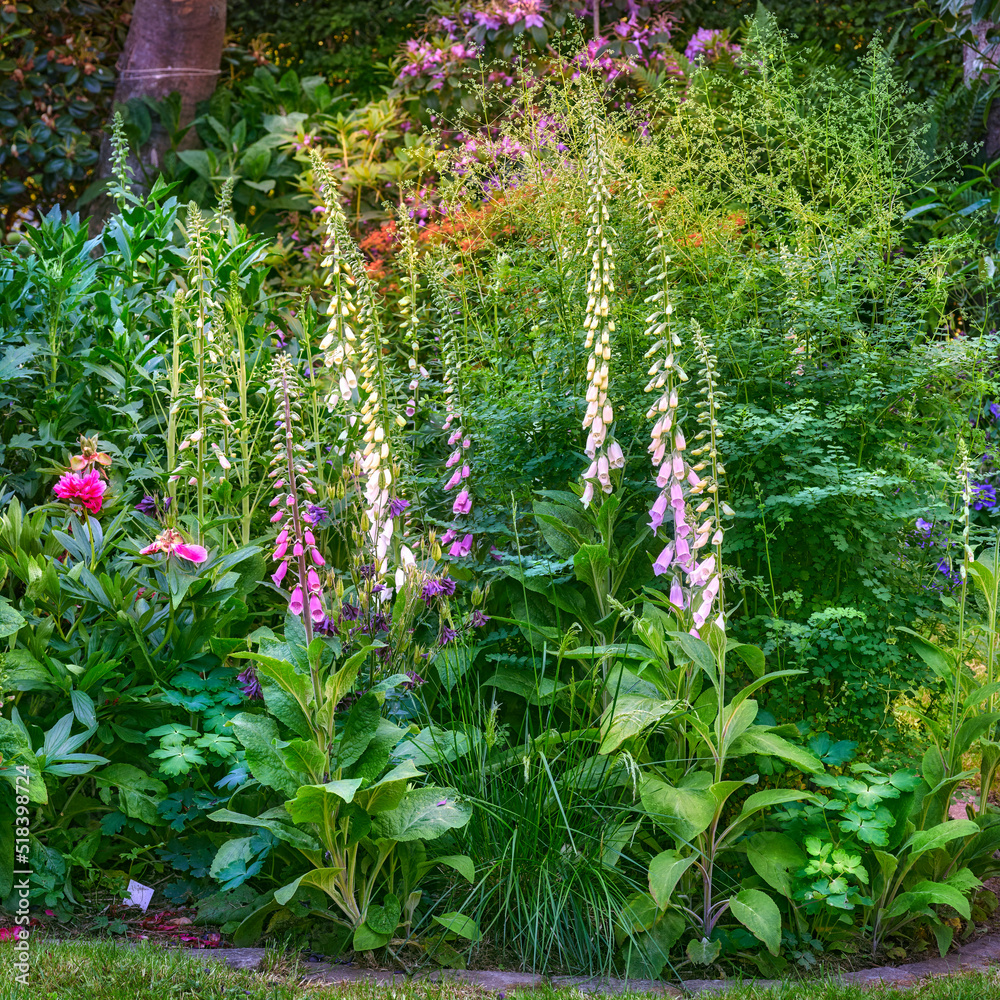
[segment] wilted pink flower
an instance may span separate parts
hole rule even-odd
[[[95,514],[100,511],[107,486],[96,469],[82,475],[71,473],[64,474],[53,488],[54,493],[61,499],[78,503],[90,512]]]
[[[141,554],[148,555],[163,551],[168,557],[175,555],[195,563],[203,563],[207,558],[207,550],[202,546],[186,542],[181,534],[174,529],[168,528],[159,534],[150,545],[140,550]]]

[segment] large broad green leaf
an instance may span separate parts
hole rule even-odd
[[[392,935],[399,923],[402,910],[399,898],[390,892],[385,898],[382,904],[374,904],[369,906],[365,915],[365,923],[374,933]]]
[[[460,874],[470,883],[475,882],[475,865],[470,857],[463,855],[449,855],[435,858],[429,863],[436,865],[442,865],[451,868]]]
[[[476,735],[471,736],[464,732],[448,730],[432,725],[399,743],[395,749],[393,756],[398,759],[410,760],[419,767],[454,761],[468,753],[472,748]]]
[[[650,732],[664,718],[682,708],[681,702],[637,696],[621,696],[608,708],[601,723],[601,742],[598,752],[602,754],[612,753],[627,740],[641,733]]]
[[[355,931],[353,942],[353,950],[359,953],[370,951],[383,947],[391,941],[391,934],[381,934],[370,928],[365,924],[361,924]]]
[[[161,822],[157,807],[159,802],[166,794],[167,784],[149,775],[132,765],[121,763],[115,763],[104,768],[93,776],[98,787],[118,790],[122,813],[129,817],[151,825]],[[110,797],[109,793],[103,793],[102,797]]]
[[[373,815],[395,809],[403,799],[409,782],[423,776],[424,772],[418,770],[410,760],[405,760],[373,785],[357,790],[354,801],[369,814]]]
[[[815,803],[821,801],[815,793],[797,789],[766,789],[751,795],[745,800],[738,820],[742,822],[761,810],[795,801],[807,800]]]
[[[645,811],[656,824],[669,831],[682,842],[689,842],[706,830],[711,823],[717,807],[716,797],[707,789],[673,787],[659,778],[645,777],[640,786],[640,796]]]
[[[758,713],[758,703],[752,699],[742,701],[737,704],[731,703],[725,707],[720,718],[716,720],[717,733],[722,755],[726,756],[732,743],[754,723]]]
[[[5,638],[16,633],[26,624],[26,620],[4,599],[0,597],[0,638]]]
[[[314,740],[308,739],[297,739],[289,742],[287,746],[280,748],[281,754],[286,764],[292,772],[308,775],[313,782],[321,780],[329,765],[329,760]]]
[[[271,898],[242,921],[232,935],[234,944],[238,947],[246,947],[254,945],[261,936],[265,922],[269,916],[283,907]]]
[[[804,868],[807,860],[805,853],[799,845],[785,834],[773,832],[762,832],[750,837],[746,842],[747,858],[756,873],[772,888],[791,898],[793,890],[791,878],[792,874]]]
[[[720,940],[710,940],[706,938],[690,940],[686,947],[686,955],[694,965],[709,965],[717,959],[721,951],[722,946]]]
[[[292,899],[300,887],[314,887],[319,889],[336,901],[341,897],[336,885],[336,879],[343,872],[343,868],[335,867],[314,870],[303,875],[274,892],[274,900],[282,905],[287,905]]]
[[[377,731],[380,718],[381,704],[379,698],[369,691],[354,703],[338,742],[337,759],[339,767],[344,768],[351,766],[360,758],[372,741]]]
[[[281,752],[277,749],[278,731],[276,722],[268,716],[241,713],[233,717],[230,724],[237,738],[245,749],[247,765],[252,775],[262,784],[280,791],[290,797],[295,795],[300,783],[287,766]]]
[[[921,881],[897,897],[889,907],[886,915],[889,920],[910,912],[920,912],[931,904],[952,906],[965,920],[970,919],[970,905],[967,896],[956,887],[943,883],[928,881]]]
[[[907,633],[911,638],[915,650],[920,657],[938,677],[947,680],[953,676],[955,669],[954,658],[943,650],[907,627],[898,626],[897,631]]]
[[[765,893],[756,889],[744,889],[730,901],[730,910],[733,916],[765,944],[772,955],[777,955],[780,949],[781,939],[781,916],[777,904]]]
[[[823,765],[816,756],[807,750],[792,743],[765,727],[752,726],[735,740],[729,748],[729,754],[735,756],[754,754],[777,757],[793,764],[802,770],[811,773],[819,773],[823,771]]]
[[[386,719],[380,719],[375,735],[365,751],[349,771],[348,777],[359,777],[366,781],[373,781],[383,772],[389,761],[392,752],[405,734],[404,730]]]
[[[478,924],[472,919],[458,912],[451,912],[431,917],[435,922],[449,931],[472,942],[479,942],[481,935]]]
[[[655,979],[659,977],[668,961],[671,949],[682,936],[687,928],[687,923],[678,911],[671,911],[660,916],[654,925],[643,931],[633,934],[623,947],[622,956],[625,971],[629,979]]]
[[[702,640],[687,633],[670,633],[674,641],[679,644],[683,652],[694,664],[705,672],[708,677],[714,681],[717,674],[717,660],[710,646]]]
[[[339,808],[341,804],[351,803],[361,783],[361,778],[354,778],[313,785],[304,785],[297,788],[294,798],[285,803],[285,808],[295,823],[310,823],[325,824]]]
[[[263,828],[268,830],[281,840],[295,847],[305,851],[311,851],[318,850],[320,845],[314,838],[290,825],[273,819],[239,813],[229,809],[220,809],[209,814],[208,818],[216,822]]]
[[[24,729],[14,721],[0,717],[0,778],[9,782],[17,794],[21,794],[23,784],[18,767],[26,767],[28,771],[28,798],[33,803],[45,804],[48,800],[46,784],[42,775],[39,759],[34,753],[29,739]]]
[[[943,846],[955,839],[977,835],[980,831],[980,827],[972,820],[949,820],[927,830],[916,831],[903,845],[902,849],[911,848],[911,857],[915,858],[920,855]]]
[[[258,680],[261,687],[262,696],[268,712],[300,737],[309,737],[311,730],[307,716],[296,697],[288,692],[272,678],[258,672]]]
[[[612,560],[606,547],[602,544],[582,544],[573,555],[574,572],[577,580],[589,586],[596,593],[604,593],[608,587],[608,575],[612,565]]]
[[[372,837],[404,842],[408,841],[436,839],[451,829],[465,827],[472,815],[472,805],[459,801],[456,789],[428,787],[414,790],[407,793],[395,809],[375,816],[372,823]]]
[[[681,857],[675,850],[667,850],[654,857],[650,863],[648,877],[650,892],[658,907],[662,909],[666,907],[679,880],[687,869],[692,865],[695,860],[694,856]]]

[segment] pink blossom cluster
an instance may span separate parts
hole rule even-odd
[[[458,71],[466,64],[476,59],[479,54],[475,47],[438,36],[418,40],[413,38],[407,42],[403,54],[404,61],[399,71],[398,79],[424,77],[429,79],[425,89],[432,90],[441,89],[448,77]]]
[[[707,545],[721,545],[722,535],[721,528],[716,527],[713,535],[711,517],[699,525],[688,505],[705,490],[706,483],[686,461],[685,454],[687,445],[683,431],[677,419],[678,391],[672,387],[649,412],[657,418],[653,427],[649,448],[658,486],[661,492],[651,508],[649,524],[656,536],[666,520],[672,523],[673,540],[667,543],[653,564],[654,575],[674,573],[669,598],[678,612],[690,607],[694,634],[710,617],[721,588],[720,568],[713,552],[699,562],[699,554]],[[694,510],[694,515],[706,513],[709,503],[702,500]],[[687,586],[688,598],[682,585],[682,578]],[[720,614],[716,624],[724,627]]]
[[[741,52],[741,47],[729,40],[728,31],[720,29],[699,28],[691,38],[684,52],[685,57],[692,62],[700,61],[713,62],[725,57],[732,59]]]
[[[276,587],[282,586],[291,568],[294,585],[291,589],[288,607],[293,614],[300,615],[308,608],[308,621],[315,623],[322,621],[325,615],[322,586],[317,569],[325,566],[325,560],[319,549],[312,529],[322,509],[300,499],[300,492],[310,497],[318,495],[309,477],[313,467],[304,456],[305,448],[295,440],[296,415],[293,410],[287,358],[280,354],[276,363],[276,376],[270,381],[276,392],[279,411],[273,438],[275,453],[269,475],[275,495],[268,505],[276,510],[270,519],[271,523],[280,525],[271,557],[278,565],[270,578]],[[307,622],[307,635],[312,635]]]

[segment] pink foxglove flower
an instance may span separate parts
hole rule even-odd
[[[102,479],[98,470],[94,469],[82,475],[71,473],[64,474],[53,488],[54,493],[61,499],[79,504],[91,513],[97,514],[101,508],[104,494],[107,488],[107,483]]]
[[[181,534],[173,528],[167,528],[157,536],[150,545],[140,550],[141,555],[150,555],[162,551],[168,558],[174,555],[197,564],[204,562],[207,558],[207,550],[202,546],[186,542]]]
[[[449,550],[449,554],[453,557],[460,558],[470,554],[473,540],[473,534],[466,534],[462,539],[453,543]]]
[[[467,490],[463,489],[457,496],[452,507],[453,513],[458,514],[467,514],[471,513],[472,507],[472,502]]]

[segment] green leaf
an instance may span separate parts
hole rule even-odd
[[[618,697],[605,711],[601,724],[601,743],[597,753],[609,754],[615,751],[627,740],[642,733],[651,733],[655,726],[664,718],[682,707],[682,702],[627,695]]]
[[[473,919],[458,912],[450,912],[432,918],[435,922],[449,931],[474,943],[482,939],[478,924]]]
[[[164,775],[175,776],[189,772],[194,766],[204,766],[207,762],[195,747],[170,745],[152,752],[149,756],[160,761],[159,769]]]
[[[670,901],[673,892],[678,882],[684,873],[694,862],[694,856],[682,857],[675,850],[667,850],[655,856],[649,864],[648,882],[651,895],[660,909],[664,909]]]
[[[361,778],[355,778],[329,782],[324,784],[304,785],[298,787],[293,798],[285,803],[285,808],[295,823],[314,823],[322,825],[327,823],[342,803],[351,803],[357,790],[361,784]]]
[[[907,627],[898,626],[897,631],[907,633],[911,638],[914,649],[920,657],[940,679],[948,680],[953,676],[956,668],[953,657],[937,646]]]
[[[246,763],[252,775],[262,784],[275,789],[290,797],[296,795],[300,782],[288,768],[281,752],[277,749],[278,731],[276,722],[267,716],[239,713],[230,722],[235,735],[246,751]]]
[[[382,905],[370,905],[365,915],[365,924],[376,933],[392,935],[399,923],[401,912],[401,905],[399,899],[394,894],[388,893]]]
[[[279,839],[303,851],[312,851],[318,848],[318,842],[308,834],[286,823],[282,823],[275,819],[249,815],[240,813],[224,808],[210,813],[207,817],[215,822],[262,828],[266,829]]]
[[[820,798],[816,794],[804,790],[792,789],[768,789],[751,794],[744,802],[739,818],[740,823],[755,813],[765,809],[790,802],[806,800],[815,803],[820,803]]]
[[[369,814],[373,815],[394,809],[400,804],[410,782],[423,776],[424,772],[417,769],[411,760],[404,760],[376,783],[358,790],[355,794],[354,801]]]
[[[471,858],[465,855],[449,855],[432,859],[435,865],[441,865],[451,868],[457,872],[471,884],[475,882],[475,865]]]
[[[807,750],[793,744],[762,726],[752,726],[735,740],[729,748],[729,753],[734,756],[753,754],[776,757],[790,762],[803,771],[820,774],[824,769],[818,758]]]
[[[714,795],[708,789],[680,788],[671,786],[661,779],[650,776],[644,779],[640,786],[640,796],[644,809],[653,822],[672,833],[683,842],[690,842],[707,829],[715,815],[717,803]]]
[[[806,855],[799,845],[787,835],[774,832],[760,832],[746,840],[747,858],[756,873],[772,888],[791,898],[793,889],[791,875],[806,866]]]
[[[15,634],[26,624],[26,619],[5,600],[0,597],[0,638],[5,638]]]
[[[340,867],[328,867],[308,872],[274,892],[274,900],[281,905],[286,905],[292,900],[299,888],[304,887],[315,887],[327,894],[332,900],[337,901],[340,897],[336,884],[337,877],[344,871]]]
[[[686,950],[687,957],[693,964],[706,966],[711,964],[718,958],[722,946],[720,941],[702,938],[689,940]]]
[[[464,827],[472,816],[472,805],[458,801],[458,793],[455,789],[429,787],[409,791],[396,809],[374,816],[372,823],[372,837],[402,842],[436,839],[449,830]]]
[[[366,781],[374,781],[384,770],[390,759],[391,753],[404,735],[404,730],[385,719],[381,719],[375,735],[368,747],[359,759],[352,767],[348,777],[360,777]]]
[[[901,850],[909,847],[911,851],[911,858],[915,858],[926,852],[939,848],[956,839],[977,835],[980,831],[980,827],[971,819],[946,821],[928,830],[916,831],[902,846]]]
[[[372,741],[378,729],[381,709],[381,702],[374,693],[368,692],[355,702],[338,740],[337,753],[338,767],[345,768],[351,766],[360,758]]]
[[[765,893],[757,889],[744,889],[731,899],[730,908],[732,915],[766,945],[771,955],[777,955],[780,949],[781,939],[781,915],[776,903]]]
[[[391,934],[380,934],[363,924],[355,930],[353,942],[353,951],[360,953],[371,951],[383,947],[391,940]]]

